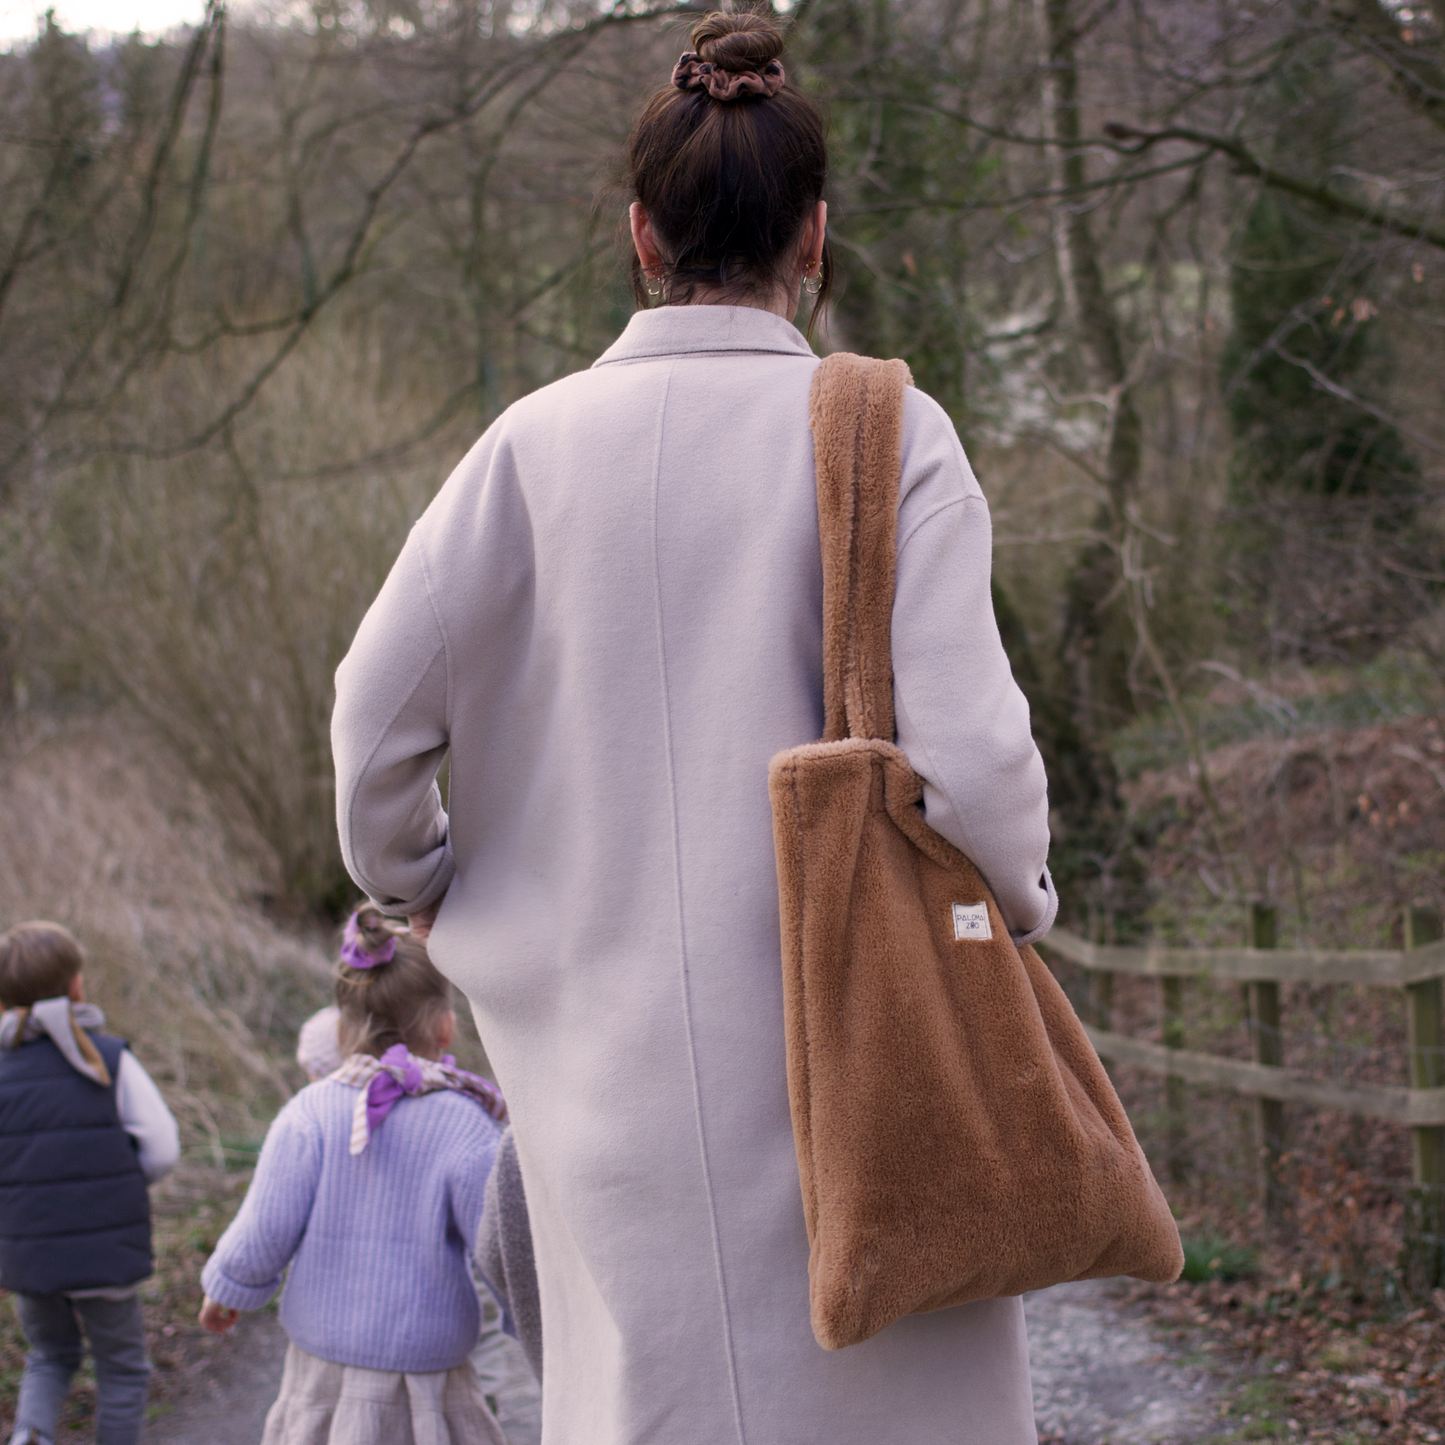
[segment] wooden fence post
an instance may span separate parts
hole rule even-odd
[[[1413,1186],[1407,1199],[1403,1272],[1408,1290],[1421,1297],[1445,1283],[1445,1126],[1412,1127]],[[1438,978],[1407,985],[1407,1037],[1411,1088],[1436,1088],[1445,1085],[1445,1041],[1442,1037],[1442,980]],[[1405,912],[1404,943],[1407,951],[1442,938],[1441,917],[1432,909],[1411,907]]]
[[[1106,1032],[1112,1030],[1112,1018],[1114,983],[1114,974],[1111,970],[1089,969],[1086,973],[1088,989],[1088,1004],[1091,1021],[1095,1027]],[[1089,934],[1096,945],[1107,941],[1104,921],[1099,918]]]
[[[1088,970],[1089,996],[1091,1020],[1095,1027],[1106,1032],[1112,1030],[1112,1018],[1114,974],[1111,970]]]
[[[1261,1097],[1258,1102],[1260,1133],[1262,1192],[1267,1220],[1272,1224],[1280,1224],[1287,1211],[1287,1196],[1282,1175],[1285,1127],[1283,1101]],[[1284,1062],[1278,982],[1269,980],[1255,980],[1249,984],[1250,1022],[1257,1063],[1280,1068]],[[1277,915],[1274,906],[1256,900],[1250,904],[1248,945],[1255,949],[1275,949]]]
[[[1177,1183],[1183,1182],[1188,1174],[1186,1097],[1183,1077],[1168,1073],[1165,1078],[1165,1101],[1168,1169],[1171,1181]],[[1183,979],[1179,976],[1161,976],[1160,987],[1162,1015],[1162,1041],[1166,1048],[1180,1050],[1184,1045],[1183,1000]]]

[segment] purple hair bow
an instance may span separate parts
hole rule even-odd
[[[374,1075],[367,1086],[367,1100],[366,1111],[368,1134],[378,1128],[402,1096],[419,1094],[424,1084],[423,1071],[404,1044],[395,1044],[381,1056],[382,1070]],[[399,1071],[402,1076],[399,1080],[389,1069]]]
[[[448,1054],[435,1061],[413,1057],[403,1043],[390,1047],[381,1058],[353,1054],[330,1078],[360,1087],[353,1111],[350,1152],[353,1157],[364,1152],[371,1137],[401,1098],[445,1090],[462,1093],[481,1105],[499,1125],[507,1121],[507,1107],[497,1087],[484,1078],[457,1068],[454,1057]]]
[[[358,924],[359,911],[353,913],[344,925],[342,947],[340,952],[341,962],[354,969],[363,970],[393,961],[396,951],[396,938],[391,936],[376,952],[368,952],[366,942]]]

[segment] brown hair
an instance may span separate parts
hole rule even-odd
[[[40,1001],[65,995],[84,967],[84,954],[78,942],[66,928],[53,922],[33,921],[18,925],[0,937],[0,1004],[7,1008],[27,1008]]]
[[[379,1057],[399,1042],[414,1053],[431,1049],[440,1017],[451,1007],[451,984],[435,969],[423,944],[409,935],[395,931],[378,909],[364,905],[355,916],[364,952],[381,957],[389,944],[395,944],[392,959],[361,970],[341,961],[336,965],[334,995],[340,1012],[338,1038],[342,1054],[364,1053]]]
[[[629,184],[647,213],[666,264],[666,302],[686,304],[697,287],[717,288],[727,294],[767,294],[789,284],[803,225],[823,194],[827,175],[826,124],[818,105],[787,82],[773,97],[745,94],[731,101],[716,101],[705,88],[683,90],[671,84],[653,95],[636,121],[629,140]],[[711,13],[692,28],[691,42],[701,59],[726,72],[760,71],[783,53],[784,36],[777,22],[765,12]],[[824,242],[821,289],[814,302],[814,318],[829,295],[833,269],[831,251]],[[629,267],[633,292],[640,307],[649,304],[640,261],[634,253]]]

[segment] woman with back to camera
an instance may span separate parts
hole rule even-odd
[[[334,731],[341,838],[352,876],[389,913],[431,923],[430,955],[469,997],[514,1118],[536,1248],[544,1337],[545,1445],[1024,1445],[1035,1440],[1021,1301],[1003,1298],[904,1319],[864,1343],[829,1354],[810,1332],[807,1241],[786,1091],[777,883],[766,777],[774,754],[819,736],[823,725],[821,569],[808,398],[817,359],[792,322],[803,289],[827,297],[824,122],[813,102],[786,82],[775,21],[748,13],[709,15],[667,85],[647,101],[630,138],[636,316],[596,364],[511,406],[467,455],[416,526],[338,673]],[[925,781],[926,820],[978,863],[1016,939],[1034,940],[1051,924],[1044,771],[991,614],[988,510],[946,414],[913,389],[905,402],[893,648],[899,743]],[[433,780],[450,748],[449,814]]]

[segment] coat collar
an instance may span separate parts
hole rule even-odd
[[[635,313],[617,341],[603,353],[593,366],[650,358],[689,354],[735,352],[778,353],[811,357],[815,355],[804,336],[788,321],[771,312],[744,306],[693,305],[689,306],[665,306]]]

